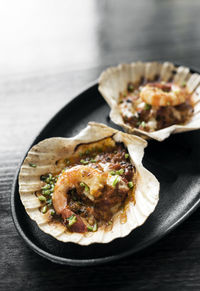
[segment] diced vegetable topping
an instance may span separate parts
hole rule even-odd
[[[127,88],[129,92],[133,92],[134,91],[134,87],[132,83],[129,83]]]
[[[125,155],[126,160],[127,159],[129,158],[129,154],[127,152]]]
[[[152,106],[151,105],[146,103],[145,106],[144,110],[145,109],[146,110],[150,110]]]
[[[79,161],[83,164],[88,164],[90,162],[86,160],[84,160],[83,159]]]
[[[39,195],[41,196],[38,196],[38,199],[42,202],[46,202],[46,197],[43,196],[43,195]]]
[[[128,181],[128,186],[131,190],[134,186],[134,185],[132,181],[131,181],[129,183]]]
[[[44,215],[47,211],[47,207],[46,205],[43,207],[42,207],[41,211]]]
[[[50,212],[51,216],[54,216],[55,214],[55,210],[53,208]]]
[[[73,214],[68,218],[67,217],[68,225],[70,227],[77,221],[77,217]]]
[[[82,187],[84,187],[86,192],[89,192],[90,189],[89,189],[88,185],[83,182],[81,182],[80,185]]]
[[[115,171],[111,171],[110,174],[113,175],[123,175],[124,171],[124,169],[122,169]]]
[[[29,163],[29,166],[35,168],[37,167],[37,165],[32,163]]]
[[[96,222],[95,223],[93,226],[88,225],[87,227],[88,231],[96,232],[98,228],[98,226]]]
[[[114,186],[112,187],[115,187],[119,181],[119,177],[118,174],[114,180],[112,185]]]

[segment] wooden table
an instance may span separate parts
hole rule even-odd
[[[198,210],[172,233],[154,245],[136,255],[121,260],[108,265],[82,268],[68,267],[54,264],[38,256],[29,249],[17,233],[12,221],[10,207],[10,194],[13,178],[19,162],[28,147],[38,132],[52,116],[89,82],[95,80],[103,69],[110,64],[140,60],[169,60],[186,65],[200,68],[200,1],[132,1],[128,0],[102,1],[91,1],[87,0],[81,1],[66,1],[31,1],[31,4],[20,0],[10,13],[8,7],[3,7],[4,18],[0,20],[1,25],[4,20],[9,26],[3,37],[0,56],[0,130],[1,134],[0,151],[0,236],[1,240],[0,257],[0,290],[63,290],[147,290],[200,290],[200,215]],[[12,16],[13,22],[8,22],[5,11]],[[14,45],[15,57],[11,55],[10,44]],[[13,38],[8,35],[12,27]],[[18,38],[14,32],[18,33],[19,43],[15,42]]]

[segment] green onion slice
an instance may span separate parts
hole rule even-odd
[[[80,185],[82,187],[84,187],[86,192],[89,192],[90,188],[89,189],[88,185],[83,182],[81,182]]]
[[[127,159],[129,158],[129,154],[127,152],[125,155],[126,160]]]
[[[75,222],[76,224],[77,218],[74,214],[73,214],[68,218],[67,217],[68,225],[69,226],[71,227]]]
[[[112,184],[114,188],[116,186],[119,181],[119,176],[117,175],[114,180]]]
[[[43,195],[39,195],[41,196],[38,196],[38,199],[42,202],[46,202],[46,197],[43,196]]]
[[[131,181],[129,183],[128,181],[128,186],[131,190],[134,186],[134,185],[132,181]]]
[[[35,168],[37,167],[37,165],[32,163],[29,163],[29,166]]]
[[[79,161],[83,164],[88,164],[90,162],[82,159]]]

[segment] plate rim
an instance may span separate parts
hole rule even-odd
[[[29,150],[38,140],[41,134],[46,130],[56,117],[62,113],[68,106],[76,102],[80,98],[82,94],[89,90],[93,89],[98,86],[98,80],[94,80],[96,81],[91,82],[86,86],[79,90],[79,93],[74,94],[67,103],[56,112],[47,122],[42,128],[31,143],[28,148],[23,154],[18,165],[13,179],[12,184],[10,199],[11,214],[14,225],[17,231],[21,238],[25,241],[26,245],[36,253],[44,258],[49,260],[54,263],[57,263],[62,265],[81,266],[91,266],[103,264],[118,260],[141,251],[146,248],[155,243],[166,236],[183,222],[200,206],[200,197],[192,207],[182,216],[175,222],[162,234],[154,238],[140,246],[130,250],[114,255],[100,258],[88,259],[76,259],[64,258],[60,256],[53,255],[39,247],[28,238],[20,224],[17,217],[15,206],[15,196],[18,191],[18,177],[20,168]],[[200,74],[199,70],[193,67],[188,67],[192,73],[198,73]],[[176,66],[182,66],[179,64],[175,63]],[[81,246],[84,248],[86,246]]]

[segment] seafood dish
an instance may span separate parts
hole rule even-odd
[[[20,197],[28,215],[36,222],[41,230],[59,240],[65,242],[72,242],[82,245],[88,245],[92,243],[106,243],[118,238],[126,236],[134,229],[143,224],[150,214],[154,211],[159,199],[159,183],[153,174],[143,167],[142,160],[147,142],[139,137],[127,134],[98,123],[90,122],[87,127],[74,137],[70,138],[51,138],[41,141],[30,149],[22,165],[19,176],[19,189]]]
[[[136,134],[146,138],[153,138],[161,141],[168,137],[171,133],[186,131],[200,128],[200,113],[199,108],[200,100],[199,91],[200,77],[197,73],[192,74],[188,68],[182,66],[178,67],[168,62],[161,64],[156,62],[148,63],[137,62],[130,64],[120,65],[117,67],[109,68],[100,75],[99,82],[99,90],[111,108],[110,116],[112,121],[124,128],[126,132]]]

